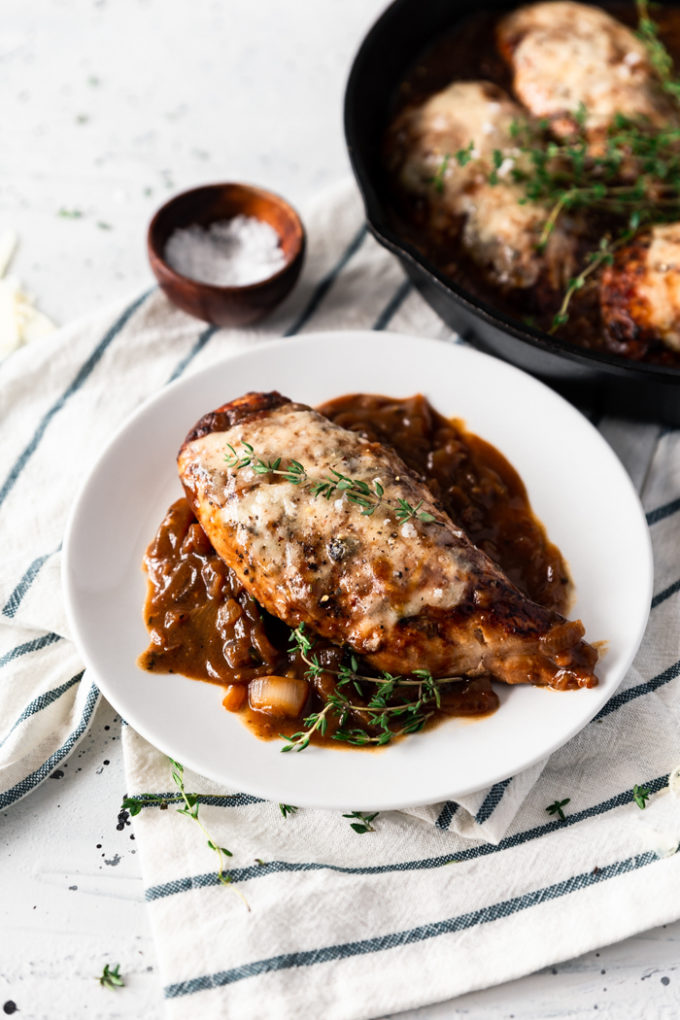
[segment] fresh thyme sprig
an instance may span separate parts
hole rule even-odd
[[[206,838],[208,847],[216,853],[218,860],[218,871],[217,876],[220,883],[226,885],[231,883],[231,877],[225,873],[225,858],[233,856],[231,851],[215,843],[199,817],[198,795],[186,792],[184,782],[184,766],[174,759],[170,759],[172,770],[172,777],[183,801],[183,806],[176,809],[179,813],[185,815],[196,822]]]
[[[633,800],[642,811],[646,808],[647,801],[651,795],[651,791],[645,788],[635,784],[632,793]]]
[[[444,188],[444,181],[447,168],[451,159],[451,153],[445,153],[438,169],[431,181],[439,194],[443,194]]]
[[[221,885],[232,885],[231,876],[225,871],[226,863],[225,858],[233,856],[230,850],[216,843],[199,817],[199,795],[186,792],[184,778],[184,765],[169,757],[172,779],[179,793],[180,806],[176,808],[177,812],[186,816],[195,821],[205,836],[209,848],[217,855],[218,863],[217,878]],[[162,808],[167,807],[167,798],[146,795],[138,797],[132,797],[124,796],[120,810],[126,810],[133,816],[138,815],[145,805],[158,804]],[[243,901],[246,907],[250,912],[250,906],[238,889],[232,886]],[[204,795],[204,799],[209,799],[209,795]]]
[[[674,69],[672,57],[660,39],[658,26],[651,17],[648,0],[636,0],[638,19],[637,35],[645,46],[650,63],[658,76],[664,89],[676,100],[680,99],[680,84],[674,77]]]
[[[232,444],[227,444],[230,453],[224,455],[226,466],[240,470],[249,466],[257,475],[275,475],[283,478],[290,483],[308,489],[314,498],[320,497],[328,501],[339,494],[346,497],[349,502],[361,508],[362,516],[372,516],[383,503],[393,508],[396,519],[401,523],[413,519],[427,523],[436,522],[436,517],[422,509],[423,499],[413,506],[403,499],[392,500],[385,497],[383,485],[376,479],[371,484],[361,479],[353,479],[334,469],[325,477],[318,479],[312,478],[300,462],[293,459],[284,464],[282,457],[266,460],[256,456],[253,446],[243,440],[240,445],[245,452],[239,453]]]
[[[354,654],[350,656],[349,664],[336,669],[323,666],[312,652],[313,646],[303,623],[291,631],[291,645],[307,666],[305,678],[313,680],[327,672],[338,677],[335,691],[327,696],[326,705],[319,711],[311,714],[303,720],[305,728],[290,735],[280,734],[285,742],[282,751],[301,751],[308,747],[314,732],[325,737],[331,717],[335,716],[337,727],[331,739],[357,746],[383,746],[397,737],[419,731],[441,705],[441,684],[462,680],[460,677],[435,678],[426,670],[416,670],[408,677],[394,676],[384,671],[380,677],[367,676],[358,672],[358,661]],[[364,694],[362,685],[367,683],[375,686],[373,692],[362,704],[351,701],[346,690],[354,690],[363,700]],[[351,719],[360,720],[365,725],[348,725]],[[415,688],[409,700],[404,699],[410,688]]]
[[[355,820],[350,823],[350,827],[358,834],[363,834],[376,831],[372,823],[378,816],[380,812],[375,812],[371,814],[365,813],[358,811],[354,811],[350,813],[344,813],[341,817]]]
[[[567,287],[560,306],[553,318],[549,332],[553,333],[562,325],[567,324],[569,317],[568,309],[574,294],[584,286],[588,277],[602,267],[613,263],[614,251],[632,237],[631,232],[627,232],[614,242],[607,236],[602,238],[598,249],[587,254],[585,260],[585,265],[577,275],[569,280]]]
[[[426,181],[432,184],[436,191],[442,196],[444,192],[444,186],[448,168],[453,158],[460,167],[466,166],[474,158],[474,142],[471,141],[465,148],[459,150],[454,153],[446,152],[443,156],[435,174]]]
[[[120,987],[124,987],[125,983],[120,973],[120,964],[118,963],[112,967],[107,962],[104,966],[102,973],[98,979],[101,986],[112,990]]]
[[[570,798],[566,798],[560,801],[556,800],[544,810],[551,815],[557,815],[560,820],[564,821],[566,817],[563,808],[570,802]]]
[[[279,803],[279,808],[281,813],[284,818],[288,817],[289,814],[294,814],[298,811],[298,807],[291,805]]]

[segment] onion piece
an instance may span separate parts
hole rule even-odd
[[[224,697],[222,703],[227,710],[233,712],[237,712],[242,708],[247,696],[247,688],[245,684],[231,684],[226,687]]]
[[[307,681],[293,678],[272,675],[257,678],[251,681],[248,688],[249,702],[251,708],[269,715],[294,717],[300,714],[308,695],[309,687]]]

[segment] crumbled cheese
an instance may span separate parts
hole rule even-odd
[[[493,123],[489,122],[483,122],[481,129],[483,134],[488,135],[494,133],[497,129]]]
[[[17,278],[5,274],[10,265],[17,246],[17,236],[12,230],[5,230],[0,236],[0,358],[10,353],[22,345],[40,339],[54,331],[55,326],[43,313],[36,309],[31,299],[22,290]]]
[[[406,521],[401,528],[401,533],[404,538],[408,539],[412,539],[416,537],[417,533],[416,529],[411,521]]]

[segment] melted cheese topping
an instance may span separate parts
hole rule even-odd
[[[652,228],[652,240],[646,257],[644,274],[636,278],[635,282],[637,293],[647,304],[648,319],[644,324],[646,328],[651,328],[666,345],[680,352],[680,223],[658,225]]]
[[[515,287],[527,287],[535,284],[546,262],[536,250],[547,216],[544,206],[527,201],[521,187],[512,180],[511,171],[523,158],[513,142],[512,124],[523,119],[522,109],[494,85],[483,81],[454,83],[432,96],[418,107],[405,112],[397,132],[403,135],[404,160],[399,173],[402,186],[408,191],[428,197],[432,207],[433,227],[446,230],[446,217],[466,217],[462,242],[478,263],[487,267],[498,283]],[[495,151],[502,151],[506,157],[497,171],[497,183],[491,184],[488,178],[494,168],[493,159]],[[461,167],[454,155],[467,149],[472,144],[471,159]],[[560,244],[558,238],[551,238],[550,247]],[[560,265],[564,266],[565,252],[560,252]]]
[[[557,134],[570,134],[575,126],[568,115],[576,112],[582,103],[587,109],[586,130],[590,133],[607,127],[616,112],[632,115],[644,115],[656,122],[665,118],[667,112],[650,68],[644,45],[631,30],[599,8],[573,2],[548,2],[522,8],[503,19],[499,28],[500,44],[509,51],[515,73],[514,85],[517,95],[536,117],[558,118],[553,125]]]
[[[470,570],[481,555],[435,506],[427,488],[408,474],[396,456],[335,425],[312,410],[289,404],[222,433],[213,433],[189,443],[180,456],[180,475],[198,497],[200,521],[217,549],[260,602],[275,615],[289,620],[297,605],[322,615],[336,603],[348,618],[347,640],[358,650],[370,652],[380,647],[384,635],[402,618],[416,615],[429,606],[440,610],[457,606],[469,586]],[[312,495],[308,484],[295,485],[278,475],[256,473],[252,466],[235,469],[225,463],[229,443],[242,455],[243,441],[254,447],[254,456],[268,462],[282,456],[282,469],[295,459],[303,465],[312,481],[324,481],[335,471],[373,486],[378,480],[388,500],[368,516],[337,489],[330,500]],[[396,521],[394,502],[401,498],[414,505],[423,499],[423,508],[440,522]]]

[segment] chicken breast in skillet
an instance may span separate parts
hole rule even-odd
[[[507,683],[532,683],[561,689],[595,685],[596,650],[583,640],[584,627],[528,600],[435,504],[429,490],[391,450],[336,425],[305,405],[293,403],[276,393],[250,393],[203,417],[189,434],[178,456],[179,473],[191,506],[219,556],[234,570],[242,584],[264,608],[293,627],[303,622],[321,636],[354,650],[375,668],[401,674],[424,668],[439,677],[488,674]],[[314,494],[313,485],[338,475],[363,482],[379,503],[369,516],[350,498],[352,490],[338,486],[327,498]],[[426,518],[399,519],[400,499]],[[274,465],[272,470],[254,470],[255,459]],[[288,473],[294,464],[299,484],[293,484]]]
[[[650,343],[661,342],[671,349],[680,352],[680,223],[660,224],[639,233],[629,244],[619,249],[614,258],[614,262],[603,271],[600,287],[600,302],[603,321],[610,337],[628,346],[630,356],[642,355]]]
[[[585,128],[595,151],[601,147],[602,138],[617,111],[629,117],[643,116],[659,126],[674,119],[673,109],[650,65],[645,46],[630,29],[600,8],[565,0],[556,0],[521,7],[500,20],[497,32],[498,47],[512,68],[514,93],[534,117],[550,119],[553,132],[562,137],[569,136],[577,125],[574,116],[582,106],[586,114]]]
[[[525,200],[522,190],[512,181],[513,156],[505,156],[499,167],[494,166],[494,153],[513,153],[513,123],[523,119],[522,109],[496,85],[482,81],[455,82],[417,106],[408,107],[393,121],[388,140],[388,163],[405,193],[423,199],[427,207],[428,230],[441,242],[460,237],[463,247],[488,279],[506,289],[531,288],[539,282],[558,291],[571,275],[574,245],[561,228],[554,231],[544,253],[536,250],[548,214],[543,207]],[[462,157],[463,166],[455,154],[467,151],[470,158]],[[496,184],[489,180],[495,169]]]

